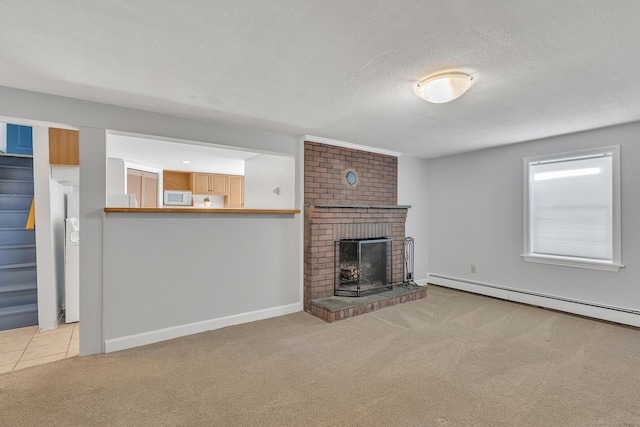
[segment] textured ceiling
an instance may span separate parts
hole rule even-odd
[[[633,73],[640,68],[640,1],[504,1],[368,0],[228,1],[80,0],[34,1],[1,1],[0,26],[0,85],[138,108],[187,117],[229,122],[294,135],[312,135],[427,157],[432,157],[640,120],[640,82]],[[413,85],[428,74],[456,68],[474,75],[475,84],[468,93],[450,104],[429,104],[413,94]]]

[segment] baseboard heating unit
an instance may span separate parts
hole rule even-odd
[[[594,318],[633,326],[640,327],[640,311],[620,307],[610,306],[551,295],[510,288],[503,286],[430,273],[428,277],[428,282],[435,285],[451,288],[502,299],[570,313]]]

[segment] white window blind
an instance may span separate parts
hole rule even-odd
[[[613,250],[612,220],[613,215],[612,172],[612,160],[610,154],[601,157],[534,164],[530,167],[531,253],[608,260],[612,260]]]
[[[618,147],[607,147],[606,149],[577,152],[564,155],[525,159],[527,190],[525,201],[525,228],[525,252],[523,256],[527,261],[544,262],[575,266],[570,262],[619,265],[620,257],[619,214],[619,194]]]

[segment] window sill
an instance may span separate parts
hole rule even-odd
[[[565,266],[570,267],[590,269],[614,272],[618,272],[624,265],[612,262],[600,261],[578,258],[573,258],[557,256],[532,254],[522,254],[521,256],[525,261],[529,262]]]

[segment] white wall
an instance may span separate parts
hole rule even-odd
[[[52,179],[49,164],[49,149],[48,128],[39,126],[33,126],[34,197],[37,201],[36,206],[36,247],[37,273],[38,321],[40,330],[47,331],[54,330],[58,322],[61,310],[61,298],[60,291],[64,284],[63,251],[57,252],[64,243],[64,232],[60,237],[60,226],[57,222],[61,214],[64,219],[64,193],[63,186]]]
[[[7,137],[6,133],[7,129],[6,127],[6,123],[0,123],[0,152],[2,152],[6,153],[7,149]]]
[[[51,165],[51,177],[55,180],[61,183],[61,184],[74,187],[76,192],[79,184],[79,167],[75,166],[63,166]]]
[[[107,158],[107,195],[122,195],[126,194],[126,171],[124,159],[114,158]]]
[[[74,217],[79,218],[80,213],[79,212],[79,192],[75,191],[68,191],[65,193],[66,213],[66,217]]]
[[[103,315],[103,298],[109,287],[106,281],[107,273],[103,265],[103,257],[104,209],[106,202],[106,129],[79,127],[80,143],[80,215],[79,219],[81,228],[79,249],[80,257],[79,291],[80,311],[79,316],[82,329],[80,336],[80,355],[99,353],[104,351],[103,331],[105,326]]]
[[[106,224],[106,264],[108,290],[104,306],[106,351],[112,351],[232,324],[293,312],[301,310],[299,295],[300,281],[297,271],[301,262],[298,247],[291,243],[299,239],[299,220],[292,216],[213,214],[141,214],[133,215],[108,213]]]
[[[113,304],[118,307],[127,307],[129,295],[117,292],[119,285],[114,278],[122,274],[118,263],[103,264],[103,249],[110,255],[121,246],[108,236],[103,247],[103,236],[106,230],[129,229],[133,233],[128,237],[136,241],[138,220],[134,214],[117,218],[117,226],[110,227],[111,217],[105,217],[104,208],[106,204],[106,131],[111,130],[239,147],[251,151],[270,152],[285,155],[300,156],[299,144],[293,137],[231,125],[187,119],[143,111],[3,87],[0,87],[0,99],[12,99],[11,103],[3,104],[3,115],[70,126],[80,129],[80,220],[82,228],[82,244],[80,248],[80,321],[82,328],[80,339],[80,355],[104,352],[106,331],[111,342],[132,343],[124,338],[140,331],[136,324],[122,325],[112,316],[102,315]],[[232,248],[237,240],[245,240],[260,248],[273,248],[273,254],[278,260],[275,265],[281,268],[292,253],[301,253],[301,233],[285,233],[274,242],[271,235],[248,235],[236,227],[237,235],[232,239],[227,238],[215,240],[215,245]],[[276,308],[290,303],[289,292],[278,276],[274,278],[263,276],[257,281],[247,281],[241,291],[249,301],[263,298],[262,289],[269,289],[278,302],[271,301],[275,306],[260,312],[269,315],[280,313]],[[180,285],[165,278],[157,280],[145,279],[135,284],[149,296],[145,303],[151,306],[166,307],[163,294],[151,290],[164,289]],[[183,250],[185,257],[192,255],[200,267],[212,264],[209,259],[200,258],[197,252],[191,249],[193,233],[177,234],[171,244]],[[290,222],[292,229],[301,229],[300,215],[283,218],[267,218],[259,222],[266,225],[281,221]],[[164,325],[165,312],[151,309],[146,320],[149,324]],[[227,251],[220,258],[219,265],[236,265],[240,253]],[[156,256],[153,265],[175,265],[170,253]],[[248,319],[252,316],[242,312],[249,305],[244,305],[233,310],[237,319]],[[302,286],[301,267],[288,273],[297,277],[300,296]],[[251,256],[244,256],[244,266],[260,261],[250,252]],[[177,323],[168,327],[173,331],[192,331]],[[188,306],[174,306],[174,310],[186,313],[192,309]],[[256,218],[246,215],[247,229]],[[152,234],[162,235],[165,230],[155,227]],[[122,300],[115,299],[110,295],[113,289]],[[130,318],[134,314],[122,312],[121,316]],[[184,317],[173,317],[176,322],[185,321]],[[217,319],[208,319],[209,325],[214,325]],[[104,295],[109,296],[109,307],[104,300]],[[202,289],[195,288],[197,298]],[[296,199],[296,206],[301,207],[301,201]],[[298,311],[302,308],[298,298]],[[146,236],[140,228],[142,239]],[[152,337],[163,336],[151,333]],[[157,227],[159,222],[151,221]]]
[[[492,286],[521,292],[511,294],[510,298],[521,298],[521,293],[543,298],[549,296],[563,300],[640,311],[640,270],[637,263],[640,258],[640,199],[637,192],[640,187],[640,168],[636,165],[640,155],[640,123],[630,124],[442,158],[428,161],[429,203],[429,274],[454,280],[447,283],[452,285],[468,283],[473,291],[490,291]],[[523,249],[523,158],[619,144],[621,148],[622,210],[622,254],[625,267],[617,273],[541,264],[527,263],[520,256]],[[471,272],[470,265],[476,265],[476,273]]]
[[[427,160],[401,155],[398,159],[398,204],[412,206],[408,211],[406,225],[406,236],[414,238],[414,279],[420,284],[426,284],[429,269],[428,246],[428,204],[427,199],[428,187]]]
[[[292,209],[295,205],[295,158],[290,156],[279,156],[262,154],[246,160],[244,172],[244,207],[260,209]],[[273,189],[277,187],[279,191],[278,195],[274,194]]]
[[[60,183],[52,179],[50,189],[51,203],[50,201],[52,227],[53,253],[55,266],[56,294],[56,306],[57,314],[61,312],[64,305],[65,297],[65,229],[66,206],[65,205],[65,187]]]

